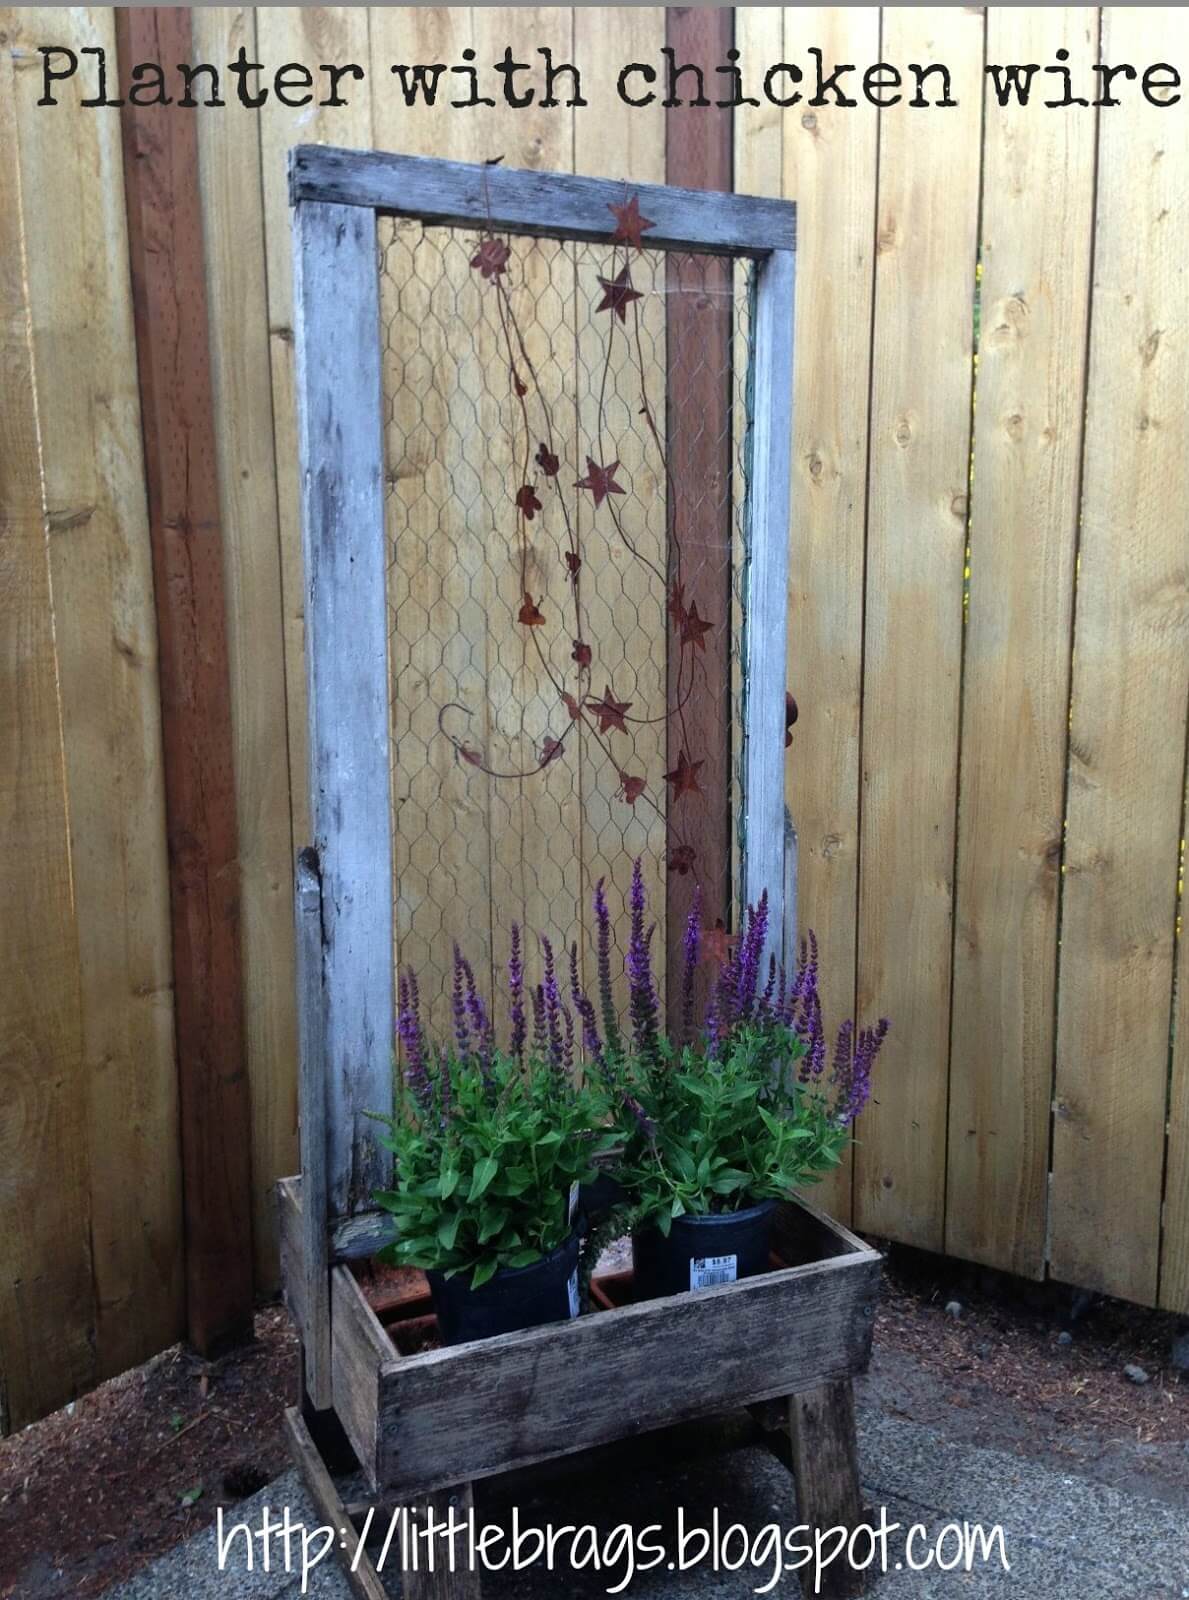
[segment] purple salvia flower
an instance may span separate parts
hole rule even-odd
[[[526,1019],[524,1007],[524,978],[519,926],[513,922],[511,929],[511,948],[508,963],[508,977],[510,996],[510,1010],[511,1028],[510,1051],[515,1057],[522,1058],[526,1035]]]
[[[578,966],[578,947],[575,941],[570,948],[570,968],[571,1000],[582,1025],[582,1045],[584,1054],[593,1062],[601,1066],[603,1061],[602,1042],[599,1033],[594,1007],[580,986]]]
[[[655,1142],[657,1129],[656,1124],[646,1113],[643,1107],[637,1099],[629,1094],[625,1094],[624,1099],[625,1104],[631,1112],[645,1138],[651,1143]]]
[[[494,1030],[484,1002],[478,990],[473,970],[468,960],[464,956],[461,963],[465,989],[466,1011],[481,1067],[485,1075],[490,1066],[494,1045]]]
[[[825,1067],[825,1043],[823,1019],[819,995],[815,992],[799,1002],[796,1018],[792,1026],[795,1034],[802,1042],[805,1048],[798,1076],[802,1083],[819,1079]]]
[[[874,1029],[865,1029],[861,1031],[855,1051],[848,1096],[842,1110],[843,1120],[847,1123],[853,1122],[866,1105],[870,1095],[871,1077],[873,1066],[887,1032],[889,1024],[887,1018],[881,1018]]]
[[[735,987],[735,1008],[740,1019],[750,1019],[754,1010],[760,963],[766,940],[769,916],[767,890],[762,894],[757,908],[748,907],[745,932],[739,946]]]
[[[610,918],[605,895],[605,880],[601,878],[596,885],[594,900],[597,935],[597,961],[599,992],[605,1038],[609,1050],[613,1053],[618,1053],[620,1045],[617,1016],[612,989],[611,968],[611,941]]]
[[[833,1055],[831,1081],[835,1083],[849,1082],[851,1073],[854,1025],[853,1020],[848,1018],[840,1026],[836,1039]]]
[[[564,1038],[562,1046],[562,1057],[564,1069],[567,1077],[572,1075],[574,1063],[574,1026],[573,1017],[568,1007],[561,1003],[561,1014],[564,1026]]]
[[[644,932],[645,897],[641,861],[638,857],[634,864],[629,904],[630,914],[630,933],[626,967],[629,985],[629,1012],[632,1022],[635,1048],[642,1054],[652,1054],[656,1047],[659,1028],[659,1001],[651,968],[650,943],[654,928]]]
[[[772,1012],[777,976],[777,963],[774,951],[769,957],[769,966],[768,977],[757,1008],[757,1014],[768,1017]]]
[[[428,1102],[430,1095],[430,1084],[425,1064],[424,1045],[419,1019],[414,1005],[415,987],[406,973],[399,975],[397,1027],[398,1039],[404,1054],[405,1079],[416,1100],[424,1107]]]
[[[683,937],[683,962],[681,988],[681,1043],[688,1042],[692,1036],[694,1016],[694,981],[700,951],[701,931],[701,885],[696,886]]]
[[[548,1043],[548,1053],[551,1064],[559,1070],[563,1064],[562,1007],[556,973],[553,948],[550,941],[542,935],[540,941],[543,955],[544,981],[542,988],[542,999]]]
[[[452,1008],[455,1036],[459,1058],[464,1060],[469,1055],[471,1047],[470,1032],[467,1018],[464,994],[464,961],[458,945],[456,941],[453,946],[453,965]]]
[[[816,992],[813,995],[809,1061],[811,1076],[815,1081],[820,1079],[825,1068],[826,1048],[824,1025],[820,999]]]
[[[546,1013],[543,986],[538,983],[530,992],[533,1022],[533,1052],[541,1060],[548,1059],[548,1039],[546,1027]]]

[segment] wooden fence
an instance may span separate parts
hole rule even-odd
[[[239,866],[243,1057],[251,1097],[249,1237],[260,1291],[276,1284],[271,1185],[297,1166],[291,854],[306,838],[301,566],[285,149],[319,141],[656,181],[688,168],[702,126],[709,165],[726,151],[721,113],[687,111],[676,153],[659,103],[627,112],[614,94],[619,68],[697,35],[736,45],[750,93],[775,61],[945,62],[956,107],[742,106],[733,117],[734,185],[800,205],[790,683],[800,704],[788,780],[801,846],[800,923],[818,930],[831,1006],[895,1019],[861,1144],[826,1198],[838,1215],[875,1234],[1189,1313],[1189,974],[1178,924],[1189,688],[1189,492],[1183,371],[1189,352],[1189,110],[1128,97],[1122,107],[1001,108],[983,73],[987,62],[1052,62],[1059,47],[1082,86],[1093,62],[1175,62],[1186,32],[1164,8],[748,8],[700,14],[680,8],[195,8],[193,59],[365,63],[344,107],[198,109],[196,172],[209,343]],[[5,866],[0,1003],[0,1428],[14,1428],[176,1339],[186,1328],[182,1149],[170,892],[185,845],[167,849],[157,614],[149,529],[153,451],[144,447],[120,112],[80,107],[94,59],[43,108],[40,44],[117,49],[111,8],[0,12],[0,800]],[[410,109],[393,89],[392,62],[497,60],[507,44],[580,64],[586,108]]]

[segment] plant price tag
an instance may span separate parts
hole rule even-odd
[[[737,1256],[733,1254],[721,1256],[690,1259],[690,1279],[689,1286],[691,1291],[735,1282],[737,1278]]]
[[[579,1314],[578,1273],[576,1268],[567,1281],[570,1319],[578,1318]]]

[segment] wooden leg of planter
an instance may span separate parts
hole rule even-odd
[[[438,1539],[435,1551],[435,1571],[425,1570],[426,1545],[420,1538],[416,1545],[418,1569],[402,1572],[402,1600],[481,1600],[481,1572],[470,1570],[467,1564],[468,1540],[465,1531],[454,1540],[456,1570],[448,1571],[449,1543],[446,1539]],[[472,1486],[467,1483],[441,1490],[407,1506],[411,1529],[419,1532],[424,1528],[431,1510],[438,1524],[446,1524],[451,1518],[464,1524],[473,1508]]]
[[[288,1408],[284,1415],[290,1451],[324,1524],[338,1530],[341,1541],[342,1569],[357,1600],[391,1600],[370,1558],[360,1544],[358,1533],[298,1408]]]
[[[319,1455],[330,1472],[349,1472],[358,1465],[354,1451],[340,1423],[336,1412],[331,1408],[320,1409],[315,1404],[308,1385],[304,1343],[299,1341],[298,1378],[298,1409],[303,1422]]]
[[[816,1529],[854,1528],[864,1520],[858,1469],[852,1382],[842,1378],[790,1397],[788,1410],[790,1442],[798,1505],[798,1521]],[[822,1570],[820,1594],[830,1600],[842,1600],[865,1593],[866,1573],[853,1570],[842,1554]]]

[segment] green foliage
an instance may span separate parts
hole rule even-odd
[[[735,1027],[716,1055],[684,1047],[679,1054],[663,1039],[655,1058],[633,1057],[620,1068],[622,1157],[614,1172],[630,1195],[634,1222],[654,1225],[667,1236],[673,1218],[732,1212],[814,1182],[839,1163],[850,1137],[832,1103],[813,1079],[803,1083],[799,1070],[807,1052],[804,1042],[790,1029],[768,1018]]]
[[[375,1194],[376,1202],[395,1218],[399,1236],[381,1255],[388,1263],[470,1275],[473,1288],[481,1286],[500,1269],[527,1266],[556,1249],[571,1233],[570,1198],[572,1185],[593,1180],[595,1157],[610,1148],[616,1136],[606,1128],[607,1097],[577,1084],[548,1061],[494,1054],[490,1060],[442,1058],[428,1070],[420,1095],[402,1081],[394,1115],[381,1119],[387,1131],[378,1140],[395,1156],[395,1188]]]

